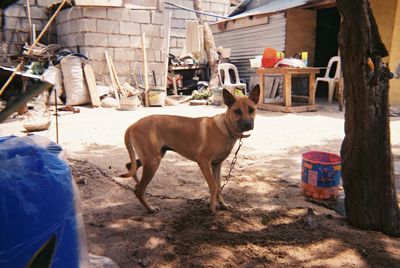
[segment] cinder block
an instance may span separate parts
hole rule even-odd
[[[105,60],[105,56],[104,51],[105,49],[102,47],[82,47],[82,51],[86,52],[83,54],[86,56],[91,60],[96,60],[100,61]]]
[[[180,56],[180,55],[182,51],[182,49],[180,48],[171,48],[170,51],[170,53],[176,56]]]
[[[109,36],[108,34],[108,45],[112,47],[130,47],[130,39],[128,35],[114,35],[110,34]]]
[[[114,59],[113,60],[113,61],[116,71],[118,75],[129,75],[129,61],[118,61]]]
[[[81,31],[88,32],[96,32],[97,28],[97,23],[96,19],[91,19],[87,18],[89,19],[82,19],[78,21],[81,21],[80,26]]]
[[[219,3],[211,3],[211,10],[214,12],[221,12],[223,13],[225,9],[224,10],[224,5]]]
[[[9,30],[21,29],[21,19],[17,17],[8,17],[5,21],[4,29],[11,29]]]
[[[90,63],[93,69],[95,74],[96,74],[96,81],[97,79],[97,75],[99,75],[99,79],[103,79],[104,80],[107,76],[109,77],[107,66],[105,60],[103,61],[98,60],[94,60]]]
[[[122,21],[128,21],[130,20],[129,9],[124,8],[120,8],[116,7],[118,8],[107,8],[107,18],[111,20]]]
[[[137,62],[143,61],[143,55],[142,50],[141,48],[137,49],[135,47],[134,52],[134,61]],[[143,70],[140,68],[142,68],[140,64],[139,65],[140,70]],[[135,73],[137,69],[136,65],[134,71],[135,69]]]
[[[73,8],[62,9],[56,18],[57,22],[63,22],[82,18],[83,14],[82,15],[83,11],[82,8],[73,7]]]
[[[146,34],[146,36],[159,37],[161,36],[160,28],[161,27],[157,25],[145,24],[141,24],[141,32]]]
[[[155,38],[151,38],[150,43],[150,48],[154,49],[158,49],[158,50],[166,48],[165,47],[164,40],[163,38],[159,38],[153,37]]]
[[[32,6],[30,11],[31,13],[31,18],[34,19],[48,19],[48,17],[46,13],[45,14],[45,9],[41,7],[36,6]]]
[[[174,11],[174,18],[183,19],[185,19],[189,17],[189,12],[185,10],[178,10],[178,9]]]
[[[120,27],[120,32],[121,34],[134,35],[140,35],[140,24],[131,22],[127,22],[121,21],[119,25]]]
[[[166,23],[164,18],[164,14],[163,13],[155,12],[153,11],[151,14],[151,20],[152,24],[161,25],[165,24]]]
[[[183,28],[181,29],[185,28],[185,20],[183,19],[171,19],[171,28]]]
[[[171,30],[171,36],[176,37],[180,37],[185,38],[186,36],[185,29],[181,29],[173,28]]]
[[[130,10],[130,20],[131,22],[146,23],[150,23],[150,11],[144,10]]]
[[[4,12],[4,16],[7,17],[27,17],[27,15],[23,6],[19,5],[12,5],[5,9]]]
[[[138,36],[130,36],[130,47],[135,48],[140,48],[142,47],[141,42],[141,36],[137,35]]]
[[[115,48],[114,51],[114,57],[115,61],[133,61],[134,59],[134,49],[128,48]]]
[[[109,45],[108,41],[108,37],[107,34],[101,33],[85,33],[84,36],[84,44],[87,46],[92,46],[105,47]]]
[[[102,20],[98,19],[97,22],[97,32],[102,33],[118,34],[119,32],[119,23],[118,21],[106,20]]]
[[[86,18],[100,18],[104,19],[107,18],[107,8],[99,7],[83,7],[82,10],[83,14],[81,15]]]
[[[44,7],[49,7],[54,4],[61,2],[58,0],[36,0],[37,4]],[[33,4],[34,4],[35,0],[30,0],[30,3]]]

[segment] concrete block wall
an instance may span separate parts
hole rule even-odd
[[[166,13],[171,12],[171,34],[170,53],[175,55],[180,56],[185,43],[185,38],[186,20],[198,20],[195,13],[184,10],[165,4]],[[229,14],[230,4],[230,0],[203,0],[203,11],[219,15],[227,16]],[[168,0],[170,3],[178,5],[193,9],[193,0]],[[215,17],[205,16],[209,23],[214,23],[221,19]]]
[[[20,54],[25,43],[26,42],[30,43],[29,34],[30,29],[29,28],[27,3],[26,0],[21,0],[16,3],[7,7],[4,11],[4,23],[2,31],[0,34],[0,64],[11,64],[8,56]],[[50,18],[51,15],[47,8],[53,4],[58,2],[60,0],[29,0],[32,24],[36,24],[36,32],[38,36]],[[41,38],[42,43],[57,43],[55,26],[49,28],[48,34],[44,35],[42,39]]]

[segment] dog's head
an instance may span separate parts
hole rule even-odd
[[[254,128],[254,121],[256,113],[257,105],[259,101],[260,89],[257,87],[250,92],[249,96],[237,97],[231,94],[228,90],[224,89],[223,92],[223,96],[224,102],[228,107],[227,113],[228,121],[236,132],[243,132],[251,130]]]

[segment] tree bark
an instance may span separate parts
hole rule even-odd
[[[394,180],[393,158],[391,152],[388,97],[389,85],[388,81],[390,73],[387,67],[382,64],[381,58],[388,55],[387,51],[381,40],[368,0],[336,0],[342,19],[339,37],[339,43],[344,81],[345,117],[345,136],[341,148],[343,185],[345,192],[345,205],[348,221],[358,228],[382,231],[389,235],[400,236],[400,212],[396,195]],[[373,71],[368,63],[369,58],[374,64]]]
[[[208,63],[210,67],[211,74],[210,83],[209,81],[210,86],[217,86],[219,82],[218,71],[218,63],[217,65],[218,56],[216,47],[215,42],[211,28],[206,20],[204,15],[196,13],[197,18],[203,27],[204,43],[205,49],[207,56]],[[193,0],[193,5],[195,10],[199,11],[203,11],[202,6],[202,0]]]

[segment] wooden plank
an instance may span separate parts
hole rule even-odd
[[[186,24],[186,52],[189,53],[197,52],[201,52],[202,48],[201,47],[200,33],[199,30],[200,30],[198,21],[187,21]]]
[[[146,47],[146,43],[145,41],[146,39],[144,31],[142,34],[142,41],[143,67],[144,84],[145,92],[145,104],[147,108],[149,105],[149,100],[148,93],[149,89],[148,78],[148,69],[147,60]]]
[[[281,112],[290,113],[294,112],[296,113],[303,112],[307,112],[318,111],[319,107],[318,105],[307,105],[299,106],[285,107],[282,103],[276,104],[278,103],[272,104],[268,103],[270,104],[263,103],[265,104],[260,104],[258,105],[258,109],[270,111],[275,112]]]
[[[109,56],[107,51],[105,49],[105,56],[107,64],[108,69],[109,71],[110,77],[114,91],[115,97],[117,99],[118,103],[120,102],[118,90],[118,86],[116,80],[115,81],[115,76],[113,74],[113,70],[111,66],[111,60]]]
[[[165,59],[165,68],[164,81],[164,85],[166,91],[168,87],[167,83],[168,77],[169,59],[170,46],[171,28],[171,20],[172,14],[173,13],[169,12],[168,17],[168,27],[166,44]]]
[[[94,107],[98,107],[101,105],[100,98],[97,91],[96,81],[94,72],[92,66],[88,64],[85,64],[84,69],[84,73],[89,91],[92,104]]]
[[[315,94],[316,90],[315,85],[315,75],[314,73],[310,73],[309,80],[309,104],[311,105],[315,105]]]
[[[76,6],[102,6],[117,7],[121,7],[123,1],[121,0],[76,0],[74,1]]]
[[[257,106],[258,107],[260,107],[263,103],[264,105],[265,100],[264,87],[264,76],[261,72],[259,75],[259,80],[260,92],[261,102],[260,100]]]
[[[158,9],[158,1],[156,0],[124,0],[123,3],[124,7],[132,9],[143,9],[154,10]]]
[[[283,95],[285,106],[288,107],[292,106],[291,101],[291,89],[292,91],[291,81],[292,77],[291,74],[287,73],[284,76],[284,80]]]

